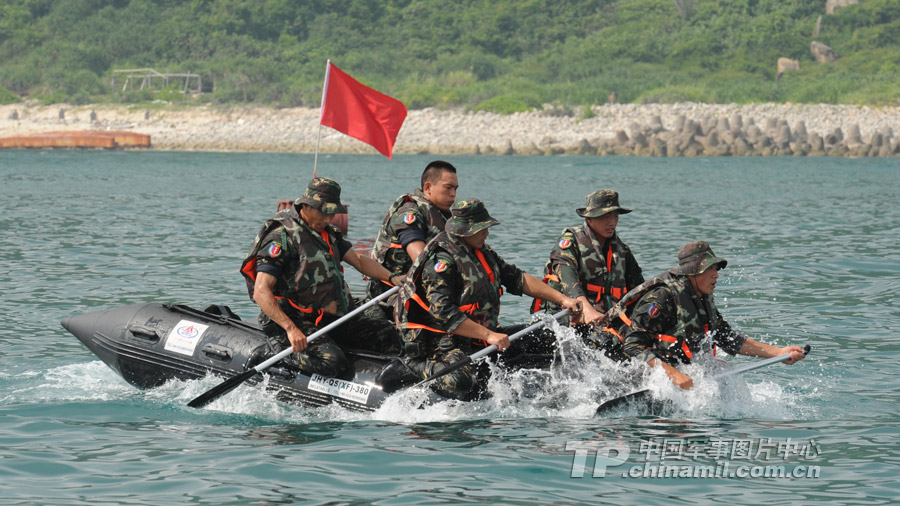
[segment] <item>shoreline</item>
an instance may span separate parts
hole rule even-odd
[[[430,108],[410,111],[395,144],[394,154],[497,154],[552,155],[559,154],[665,156],[750,156],[765,155],[856,156],[900,156],[900,107],[875,108],[866,106],[791,104],[679,104],[623,104],[594,106],[587,115],[583,108],[562,112],[552,109],[507,115]],[[281,109],[253,106],[166,106],[149,108],[124,105],[42,106],[23,104],[0,105],[0,138],[43,132],[82,130],[124,130],[151,135],[151,150],[176,151],[315,153],[319,108],[291,108]],[[377,154],[372,147],[324,126],[319,141],[319,153]]]

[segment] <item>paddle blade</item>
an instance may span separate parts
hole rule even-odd
[[[608,411],[628,403],[633,403],[643,401],[649,401],[650,390],[642,390],[624,395],[607,401],[599,405],[595,413],[595,416],[599,416]]]
[[[196,408],[205,406],[219,397],[228,393],[236,388],[241,384],[253,377],[257,373],[256,369],[250,369],[240,374],[232,377],[197,397],[188,403],[188,406]]]

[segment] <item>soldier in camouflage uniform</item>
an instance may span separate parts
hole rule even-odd
[[[603,314],[615,304],[627,291],[644,282],[642,271],[630,249],[618,236],[616,228],[620,215],[629,213],[633,210],[619,206],[619,194],[612,190],[601,190],[592,193],[586,197],[586,207],[577,209],[575,213],[586,219],[581,226],[564,229],[551,253],[545,269],[545,282],[555,289],[583,303],[585,323],[602,323]],[[553,303],[536,299],[532,307],[532,313],[542,309],[552,312],[558,311],[558,307]]]
[[[390,271],[394,275],[405,276],[427,242],[444,230],[446,220],[450,215],[450,208],[453,204],[458,186],[458,180],[455,167],[448,162],[436,160],[427,165],[421,177],[421,188],[412,193],[400,196],[391,206],[385,216],[371,252],[371,257]],[[387,290],[387,285],[374,279],[369,282],[367,289],[368,298],[374,298]]]
[[[791,364],[805,357],[800,346],[778,347],[758,342],[732,329],[716,308],[712,296],[721,269],[727,265],[727,261],[715,255],[707,242],[697,241],[685,245],[678,254],[679,265],[632,290],[609,312],[613,322],[623,322],[618,329],[606,328],[611,345],[619,344],[623,355],[655,366],[658,362],[677,386],[688,390],[693,384],[692,379],[674,367],[680,363],[689,363],[697,353],[718,346],[728,353],[768,358],[790,353],[791,357],[786,363]]]
[[[478,349],[495,344],[500,351],[511,349],[502,355],[510,362],[517,355],[533,351],[552,352],[552,335],[549,343],[538,335],[524,337],[511,345],[507,335],[523,327],[500,327],[498,323],[502,286],[515,295],[527,294],[552,300],[576,313],[580,312],[577,301],[554,290],[536,278],[507,263],[485,243],[489,227],[499,224],[487,211],[480,199],[457,201],[443,233],[432,239],[414,263],[409,277],[401,289],[394,309],[404,333],[404,361],[419,379],[428,378],[448,365],[463,359]],[[486,379],[484,368],[470,364],[438,379],[433,386],[443,396],[467,400],[479,397]]]
[[[296,353],[292,356],[297,367],[306,374],[337,375],[347,367],[347,359],[339,346],[347,346],[395,354],[399,352],[401,342],[399,333],[391,321],[358,315],[307,346],[306,336],[352,310],[355,304],[344,278],[341,261],[346,262],[365,275],[375,279],[391,281],[391,273],[368,257],[360,256],[330,221],[334,214],[347,212],[340,200],[340,187],[335,181],[316,177],[309,184],[304,194],[289,208],[278,212],[266,222],[256,237],[241,270],[246,280],[249,296],[261,307],[259,321],[267,335],[282,348],[291,346]],[[396,276],[392,282],[400,282]]]

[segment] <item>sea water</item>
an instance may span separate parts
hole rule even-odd
[[[793,503],[890,504],[900,493],[897,362],[900,357],[898,290],[900,286],[900,159],[751,158],[657,159],[606,157],[447,156],[459,170],[459,198],[481,198],[502,225],[492,228],[488,243],[507,260],[538,276],[562,228],[581,223],[575,212],[590,191],[613,187],[633,213],[620,216],[619,235],[632,247],[647,279],[675,265],[677,251],[686,241],[705,240],[728,262],[716,289],[717,304],[732,325],[759,340],[779,345],[812,344],[811,356],[794,366],[775,365],[722,381],[710,380],[718,367],[749,363],[754,359],[721,355],[691,369],[696,385],[690,392],[677,391],[659,372],[636,367],[621,370],[579,345],[568,329],[556,329],[564,353],[551,370],[494,374],[491,399],[472,403],[449,402],[421,408],[416,392],[396,396],[374,413],[283,405],[254,387],[243,386],[203,409],[187,408],[186,402],[222,381],[212,377],[140,391],[127,384],[59,325],[61,317],[150,300],[200,306],[223,302],[247,320],[257,313],[237,270],[262,222],[275,210],[277,200],[299,196],[313,172],[313,156],[296,155],[73,151],[0,151],[0,483],[1,504],[601,504]],[[430,156],[346,156],[319,156],[317,174],[340,181],[349,210],[349,238],[361,249],[370,246],[387,208],[396,196],[414,189]],[[630,408],[595,417],[598,403],[631,388],[650,388],[655,398],[668,400],[657,415]],[[529,297],[503,296],[502,323],[528,322]],[[350,288],[361,294],[363,279],[348,266]]]

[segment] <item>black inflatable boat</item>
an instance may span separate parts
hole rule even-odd
[[[241,321],[224,306],[212,306],[202,311],[182,305],[143,303],[67,317],[60,323],[99,358],[131,384],[142,389],[157,387],[172,379],[193,380],[212,374],[227,378],[237,375],[261,363],[281,350],[272,349],[263,332],[256,326]],[[393,357],[363,351],[345,350],[351,365],[340,377],[307,376],[296,370],[276,365],[265,370],[270,375],[268,389],[276,392],[276,399],[290,403],[311,406],[321,406],[333,403],[355,410],[371,411],[379,407],[388,395],[372,380]],[[258,382],[263,378],[258,374],[248,382]],[[429,390],[429,396],[439,397]]]

